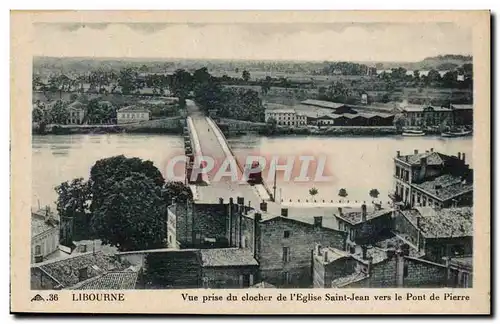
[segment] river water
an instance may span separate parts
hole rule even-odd
[[[410,154],[416,149],[421,152],[432,148],[436,151],[452,155],[462,152],[466,153],[466,162],[472,166],[472,138],[455,138],[445,139],[438,137],[376,137],[338,137],[334,138],[318,137],[279,137],[273,138],[249,136],[229,138],[229,143],[236,155],[241,156],[260,154],[266,156],[274,155],[285,156],[312,155],[325,157],[326,165],[330,178],[329,182],[301,183],[286,181],[280,177],[277,181],[277,195],[286,202],[309,199],[309,189],[314,186],[320,192],[313,198],[319,201],[339,200],[338,192],[341,187],[348,191],[348,200],[371,200],[368,193],[373,187],[380,191],[380,200],[386,201],[393,185],[393,159],[398,149],[403,154]],[[138,157],[152,161],[165,175],[166,165],[171,157],[183,153],[182,137],[167,135],[107,134],[103,135],[58,135],[34,136],[32,144],[33,163],[32,168],[33,176],[32,205],[52,205],[56,199],[54,187],[64,181],[79,177],[88,178],[90,169],[96,160],[120,154],[130,157]]]

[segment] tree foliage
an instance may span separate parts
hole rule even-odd
[[[166,229],[165,222],[166,204],[162,196],[161,190],[152,179],[143,174],[134,172],[120,181],[114,182],[109,188],[105,198],[95,211],[92,220],[92,226],[96,234],[103,242],[117,247],[121,251],[149,249],[165,247]]]
[[[89,183],[82,178],[75,178],[71,182],[67,181],[62,183],[54,189],[58,195],[56,203],[57,210],[60,218],[62,226],[67,226],[67,228],[61,228],[61,232],[64,233],[61,237],[62,243],[68,245],[74,240],[92,239],[92,233],[90,225],[91,217],[89,209],[91,198]]]
[[[341,188],[339,191],[338,196],[342,197],[344,198],[348,196],[347,190],[345,188]]]
[[[371,189],[369,193],[370,197],[374,198],[378,198],[379,194],[380,194],[378,190],[379,189],[373,188],[375,189]]]

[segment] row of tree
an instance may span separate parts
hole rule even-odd
[[[121,251],[160,248],[167,246],[166,219],[166,209],[174,197],[177,201],[182,202],[192,198],[190,189],[180,182],[166,182],[159,170],[155,167],[151,161],[144,161],[138,158],[129,158],[122,155],[98,160],[91,169],[89,179],[80,178],[62,183],[54,189],[58,192],[57,208],[61,221],[61,243],[70,245],[73,240],[92,239],[101,239],[104,244],[115,246]]]

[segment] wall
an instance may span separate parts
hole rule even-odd
[[[258,268],[257,266],[248,266],[246,267],[206,267],[202,268],[202,277],[208,279],[208,287],[217,289],[220,288],[228,289],[235,288],[241,288],[240,276],[252,276],[252,281],[249,286],[255,283],[255,279]]]
[[[404,257],[405,266],[408,269],[407,276],[403,278],[403,286],[409,288],[409,287],[422,288],[441,287],[445,287],[447,283],[447,270],[446,266],[427,261],[425,260],[408,257]]]
[[[323,246],[330,246],[341,250],[345,250],[345,241],[346,233],[319,227],[282,217],[278,217],[271,220],[260,223],[261,235],[260,243],[261,247],[258,259],[260,266],[262,280],[270,283],[276,286],[287,286],[283,281],[283,272],[288,272],[290,275],[290,285],[297,287],[311,287],[313,283],[312,280],[312,251],[317,243]],[[283,262],[283,247],[289,247],[290,258],[289,262]],[[285,229],[291,232],[289,238],[284,238],[284,233]]]
[[[41,249],[41,255],[44,257],[54,252],[58,249],[59,241],[59,229],[57,226],[45,232],[38,235],[31,240],[31,262],[34,262],[35,256],[36,246],[39,245]]]
[[[401,212],[402,211],[395,211],[394,228],[395,232],[403,236],[406,235],[406,239],[415,245],[417,245],[418,239],[418,235],[419,231],[416,228]]]
[[[425,239],[425,258],[434,262],[440,263],[444,263],[443,257],[451,256],[455,256],[454,249],[458,247],[462,250],[464,250],[457,255],[472,255],[473,251],[473,237],[460,237],[458,238],[447,238],[429,239]]]
[[[370,276],[367,283],[370,288],[378,288],[397,287],[397,282],[396,255],[390,259],[385,260],[376,264],[372,264],[371,269]]]
[[[39,290],[46,289],[48,290],[55,289],[58,284],[52,279],[48,276],[43,271],[38,268],[31,268],[31,271],[30,286],[32,290]]]
[[[197,250],[177,250],[179,251],[160,252],[147,254],[145,261],[144,280],[146,289],[190,288],[197,288],[201,287],[201,259]]]

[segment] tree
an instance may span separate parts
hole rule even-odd
[[[250,79],[250,72],[246,70],[245,69],[242,73],[242,79],[246,82],[248,82]]]
[[[136,82],[138,75],[137,71],[132,68],[128,67],[120,70],[118,78],[118,84],[121,88],[121,92],[126,95],[129,94],[133,93],[137,88],[137,84]]]
[[[405,124],[405,118],[403,114],[396,114],[393,120],[394,127],[395,126],[397,131],[400,132],[401,132]]]
[[[374,198],[374,199],[378,198],[379,194],[380,194],[378,190],[379,189],[373,188],[375,189],[371,189],[369,193],[370,197]]]
[[[89,184],[82,178],[75,178],[71,182],[67,181],[62,183],[58,186],[54,188],[58,195],[56,203],[58,213],[61,220],[61,242],[66,245],[70,245],[73,240],[92,239],[91,222],[91,215],[89,209],[91,197]]]
[[[69,112],[67,108],[67,103],[63,102],[62,100],[58,100],[53,104],[51,109],[50,112],[50,119],[52,123],[59,124],[66,124],[67,120],[69,116]]]
[[[347,190],[345,188],[341,188],[339,191],[338,196],[342,197],[343,198],[347,197],[348,195]]]
[[[151,161],[144,161],[138,158],[128,158],[122,155],[112,157],[99,160],[95,163],[90,172],[90,182],[92,195],[93,197],[91,207],[91,211],[95,211],[101,207],[104,203],[111,187],[116,183],[128,177],[133,173],[140,173],[151,179],[155,185],[161,188],[165,182],[163,177],[159,170],[155,167]]]
[[[277,122],[275,118],[269,118],[266,122],[267,127],[266,128],[267,134],[269,135],[273,135],[276,133],[277,129]]]
[[[166,247],[166,228],[165,224],[166,204],[162,196],[161,190],[152,179],[143,174],[133,173],[127,177],[114,183],[110,188],[103,203],[95,212],[92,219],[92,225],[97,237],[101,239],[103,243],[115,246],[121,251],[140,250]]]
[[[167,182],[163,188],[163,196],[167,205],[170,205],[174,198],[176,202],[183,203],[192,199],[192,193],[190,189],[181,182],[175,181]]]
[[[317,188],[313,187],[309,189],[309,193],[311,196],[311,201],[313,201],[314,196],[316,196],[319,192]]]
[[[179,104],[181,108],[184,108],[186,103],[186,99],[192,89],[193,84],[193,80],[192,75],[188,72],[182,69],[177,69],[171,77],[170,82],[170,89],[174,96],[179,97]]]

